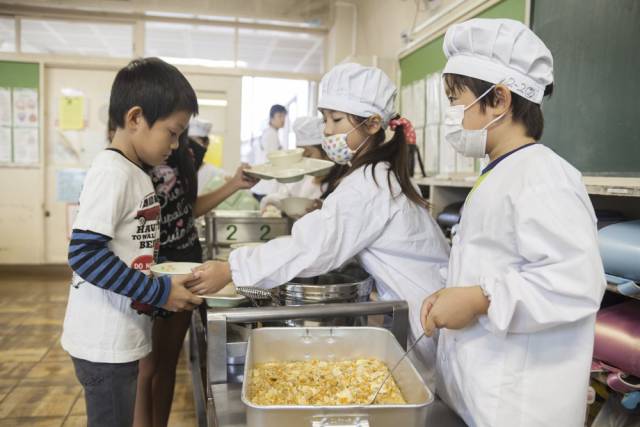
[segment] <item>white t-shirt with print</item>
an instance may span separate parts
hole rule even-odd
[[[159,244],[159,232],[160,206],[149,175],[119,152],[114,150],[106,150],[98,154],[87,174],[81,194],[79,211],[73,229],[86,230],[110,237],[108,248],[128,266],[147,273],[154,261]],[[151,351],[151,317],[139,314],[130,307],[132,299],[90,284],[74,273],[65,317],[61,342],[63,347],[71,356],[93,362],[112,363],[125,363],[141,359]]]

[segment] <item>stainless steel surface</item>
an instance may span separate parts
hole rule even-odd
[[[418,343],[426,334],[422,333],[407,350],[402,356],[395,364],[394,366],[390,368],[388,373],[383,380],[375,393],[371,399],[370,404],[373,404],[384,385],[388,380],[392,376],[396,369],[400,364],[415,347]]]
[[[216,403],[217,415],[217,424],[209,424],[209,426],[230,427],[247,427],[245,407],[241,400],[242,384],[220,384],[211,386],[211,393]],[[466,427],[465,423],[443,402],[437,398],[427,408],[427,419],[423,427]],[[405,427],[398,423],[394,423],[388,426],[380,425],[373,425],[370,427]]]
[[[205,328],[203,310],[194,310],[191,321],[191,326],[188,337],[188,355],[191,367],[194,399],[196,409],[197,423],[198,427],[217,426],[215,412],[215,408],[213,400],[207,408],[211,394],[211,390],[208,383],[207,364],[207,352],[205,338]],[[213,417],[208,421],[207,416]]]
[[[279,405],[265,406],[252,403],[249,398],[252,385],[250,377],[244,379],[241,398],[247,407],[247,423],[248,427],[267,426],[310,426],[309,420],[320,422],[322,418],[340,418],[343,426],[359,426],[366,420],[369,424],[382,426],[401,425],[405,427],[423,427],[426,420],[428,405],[433,402],[434,397],[409,359],[404,358],[403,349],[388,330],[380,328],[362,327],[346,327],[290,328],[262,328],[253,330],[249,339],[245,367],[247,374],[256,364],[271,361],[285,361],[314,359],[327,360],[340,360],[364,357],[375,357],[390,366],[401,360],[395,372],[394,378],[407,403],[403,404],[379,404],[318,406],[308,405]]]
[[[261,322],[286,321],[292,319],[317,319],[341,317],[357,317],[387,314],[392,316],[390,329],[405,349],[408,327],[408,304],[403,301],[385,301],[383,302],[371,302],[344,304],[322,304],[298,306],[256,307],[221,309],[208,308],[207,313],[207,325],[206,342],[201,344],[207,347],[207,367],[209,382],[213,384],[227,383],[230,379],[228,368],[228,324],[255,324]]]
[[[317,316],[320,311],[330,316],[343,314],[345,310],[359,314],[363,311],[372,316],[390,314],[393,320],[387,324],[401,344],[406,343],[406,335],[408,328],[408,309],[405,301],[397,302],[374,302],[355,304],[333,304],[297,307],[276,307],[276,310],[260,308],[208,309],[206,313],[194,312],[193,321],[189,341],[191,368],[194,379],[194,391],[199,427],[246,427],[245,407],[241,400],[241,383],[225,383],[215,384],[209,379],[214,376],[209,374],[213,366],[215,372],[224,372],[226,377],[228,366],[223,365],[218,369],[207,359],[215,348],[220,348],[218,338],[210,336],[212,319],[224,319],[224,332],[225,340],[241,340],[245,322],[257,322],[260,318],[281,319],[290,316],[302,316],[301,310],[310,316]],[[442,402],[438,400],[427,407],[427,421],[424,425],[430,427],[462,427],[466,425]],[[227,345],[225,341],[221,346],[224,350],[218,358],[227,359]],[[229,381],[234,381],[233,373],[229,373]],[[391,427],[401,427],[396,422]],[[378,424],[371,427],[385,427]],[[229,324],[226,323],[229,315]],[[350,307],[354,305],[361,307]]]
[[[262,218],[259,211],[212,211],[205,216],[205,238],[207,242],[207,249],[213,258],[217,253],[216,248],[221,246],[226,247],[235,243],[242,243],[267,241],[277,237],[290,234],[292,223],[286,218]]]

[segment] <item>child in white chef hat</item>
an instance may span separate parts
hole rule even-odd
[[[542,41],[522,23],[503,19],[475,19],[449,27],[443,47],[448,60],[443,73],[445,87],[450,103],[445,116],[445,139],[462,155],[474,157],[489,156],[490,161],[466,199],[458,234],[454,236],[448,272],[447,287],[426,299],[422,309],[422,321],[428,336],[441,327],[438,345],[438,393],[472,426],[583,426],[594,336],[594,321],[605,287],[604,275],[597,243],[596,217],[579,172],[551,150],[538,142],[543,131],[542,100],[553,89],[553,61],[551,53]]]
[[[231,281],[240,286],[276,287],[296,277],[314,277],[338,268],[356,256],[365,270],[374,278],[379,297],[384,300],[406,300],[409,304],[410,327],[409,336],[412,341],[422,334],[420,323],[420,303],[426,296],[443,286],[439,270],[447,264],[448,246],[438,226],[428,212],[426,202],[411,183],[409,175],[406,138],[414,135],[405,135],[407,121],[397,118],[394,111],[395,85],[380,69],[349,63],[336,66],[322,78],[318,105],[325,123],[322,146],[330,159],[347,167],[336,188],[325,200],[322,208],[306,215],[295,223],[291,237],[275,239],[261,246],[242,248],[231,252],[228,263],[210,261],[196,271],[201,280],[191,289],[197,293],[205,293]],[[424,339],[416,346],[420,361],[425,367],[422,372],[429,383],[434,379],[435,359],[435,340]],[[386,127],[394,129],[393,136],[387,139]]]

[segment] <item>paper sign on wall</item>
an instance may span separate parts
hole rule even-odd
[[[223,137],[220,135],[212,135],[210,138],[210,143],[204,158],[204,162],[212,165],[216,167],[221,168],[222,166],[223,154]]]
[[[10,163],[12,160],[12,149],[11,128],[4,126],[0,126],[0,163]]]
[[[84,128],[84,96],[61,96],[59,102],[59,130],[80,130]]]
[[[24,88],[13,88],[13,127],[38,127],[39,122],[38,111],[38,93],[36,89]]]
[[[13,135],[14,163],[27,165],[39,163],[39,151],[38,128],[28,128],[13,128]]]
[[[12,113],[11,96],[11,92],[9,88],[0,87],[0,126],[12,126]]]

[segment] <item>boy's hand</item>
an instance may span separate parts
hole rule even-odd
[[[488,310],[490,302],[484,294],[479,286],[471,287],[457,287],[442,289],[433,294],[424,300],[421,311],[421,322],[426,335],[430,337],[434,335],[435,329],[445,328],[450,329],[461,329],[473,323],[479,315],[486,314]]]
[[[195,280],[189,282],[187,285],[190,291],[197,295],[204,295],[216,293],[229,283],[232,281],[230,267],[228,262],[209,261],[197,267],[193,271],[195,278]]]
[[[243,164],[238,167],[234,175],[230,181],[235,189],[238,190],[243,189],[247,189],[251,188],[256,185],[258,181],[253,178],[248,176],[243,172],[247,169],[249,169],[249,165]]]
[[[194,280],[194,274],[188,274],[190,275],[172,277],[170,294],[166,304],[162,308],[167,310],[176,312],[188,310],[192,310],[202,302],[202,298],[195,295],[185,287],[185,283]]]

